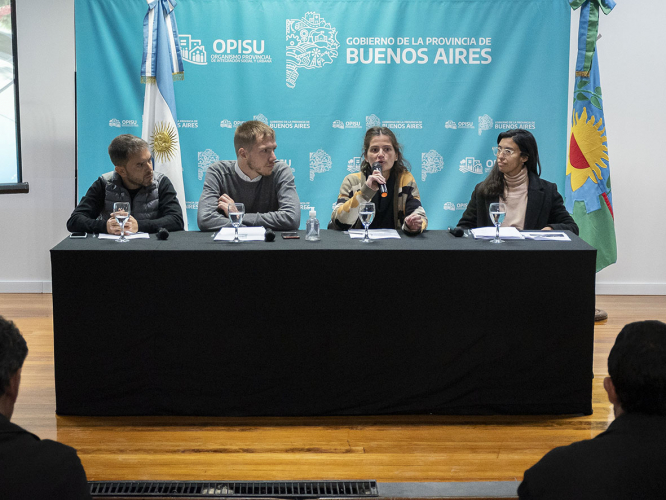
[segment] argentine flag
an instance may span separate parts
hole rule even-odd
[[[154,161],[154,170],[166,175],[174,186],[182,209],[185,231],[188,226],[179,137],[177,125],[177,116],[173,80],[183,80],[183,66],[174,10],[177,0],[148,0],[148,11],[144,19],[144,48],[141,81],[146,84],[145,90],[142,131],[142,137],[150,146]]]

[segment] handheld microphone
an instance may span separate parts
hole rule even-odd
[[[167,240],[169,236],[169,232],[165,227],[164,229],[163,227],[159,229],[157,233],[157,239],[160,240]]]
[[[453,236],[457,238],[463,236],[464,232],[462,228],[458,226],[457,226],[453,228],[449,227],[448,230]]]
[[[275,239],[275,234],[273,230],[269,228],[268,227],[265,231],[265,242],[273,242]]]
[[[381,184],[380,183],[379,188],[381,192],[381,197],[387,197],[387,189],[385,184]],[[378,161],[372,165],[373,172],[374,171],[378,171],[381,173],[382,170],[381,165]]]

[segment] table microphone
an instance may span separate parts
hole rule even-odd
[[[265,242],[273,242],[275,239],[275,234],[273,230],[269,228],[268,227],[265,231]]]
[[[381,192],[381,197],[387,197],[387,189],[385,184],[381,184],[380,183],[379,188]],[[381,165],[378,161],[372,165],[373,171],[378,171],[381,173],[382,170]]]
[[[160,240],[167,240],[169,236],[169,232],[165,227],[164,229],[163,227],[159,229],[157,233],[157,239]]]
[[[463,229],[461,227],[457,226],[453,228],[449,227],[448,230],[454,237],[462,237],[464,233]]]

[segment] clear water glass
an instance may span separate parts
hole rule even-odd
[[[121,226],[121,237],[115,241],[123,243],[130,241],[125,236],[125,225],[130,215],[130,202],[115,202],[113,208],[113,215],[116,220]]]
[[[235,233],[234,240],[232,240],[232,243],[241,243],[238,234],[238,229],[242,222],[243,218],[245,214],[245,208],[243,203],[239,203],[235,202],[228,205],[228,214],[232,225],[235,229]]]
[[[359,209],[359,217],[365,229],[364,239],[360,240],[364,243],[370,243],[372,240],[369,239],[368,229],[374,218],[375,214],[375,204],[371,202],[365,202],[360,204]]]
[[[489,207],[489,212],[490,218],[494,225],[496,229],[496,234],[494,239],[489,241],[492,243],[503,243],[504,241],[500,239],[499,231],[500,226],[504,220],[506,213],[506,205],[500,201],[496,203],[491,203]]]

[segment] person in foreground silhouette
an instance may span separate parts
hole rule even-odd
[[[523,481],[518,489],[519,499],[565,499],[569,500],[660,499],[666,498],[666,324],[659,321],[642,321],[627,324],[619,334],[608,358],[609,377],[604,378],[604,386],[614,410],[615,418],[606,431],[592,439],[553,449],[525,473]]]
[[[91,499],[85,471],[77,454],[73,448],[51,440],[43,440],[10,421],[18,395],[23,363],[28,353],[27,344],[14,323],[0,316],[0,499],[5,500],[72,500]]]

